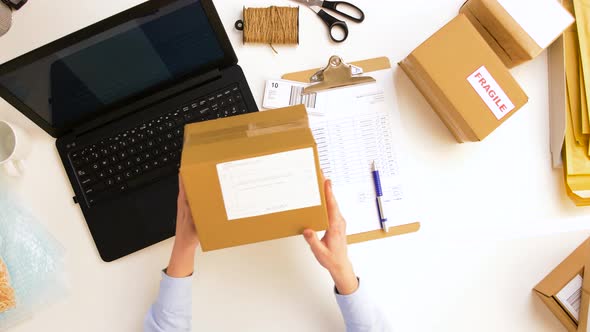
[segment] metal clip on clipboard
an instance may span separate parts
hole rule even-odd
[[[359,67],[345,63],[342,60],[339,56],[331,56],[329,60],[328,64],[325,68],[318,71],[310,77],[309,81],[314,84],[304,89],[302,94],[307,94],[335,88],[355,85],[376,82],[374,78],[367,76],[358,76],[363,74],[363,69]]]

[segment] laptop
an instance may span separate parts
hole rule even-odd
[[[178,189],[178,173],[185,123],[211,120],[258,111],[256,104],[219,17],[211,0],[151,0],[41,47],[0,66],[0,96],[56,139],[57,150],[75,194],[74,201],[80,206],[101,258],[109,262],[149,246],[174,235]]]

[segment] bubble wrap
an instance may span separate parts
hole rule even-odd
[[[23,208],[22,204],[17,203],[10,191],[10,184],[0,176],[0,256],[6,263],[10,277],[11,286],[15,289],[16,307],[0,314],[0,331],[4,331],[29,318],[44,307],[55,302],[65,294],[65,281],[63,277],[64,266],[63,261],[63,249],[55,239]]]

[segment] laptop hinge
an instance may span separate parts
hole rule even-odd
[[[146,108],[162,102],[167,99],[174,97],[186,91],[208,83],[221,77],[221,72],[218,68],[195,77],[187,79],[171,87],[158,92],[154,93],[149,96],[119,108],[110,110],[104,115],[98,117],[79,126],[72,131],[75,136],[82,136],[88,132],[111,123],[132,114],[134,114]]]

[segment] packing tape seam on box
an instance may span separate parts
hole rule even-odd
[[[470,1],[466,1],[461,8],[462,10],[464,7],[468,18],[472,18],[477,22],[478,26],[486,32],[487,37],[491,38],[494,42],[494,46],[497,46],[502,51],[502,55],[498,55],[496,51],[495,52],[500,59],[504,55],[509,62],[509,67],[513,66],[517,63],[517,59],[513,59],[508,51],[504,48],[500,42],[492,33],[481,21],[471,10],[472,9],[465,5]],[[477,29],[475,30],[479,30],[477,26],[473,23],[471,24]],[[488,45],[489,43],[484,36],[482,36]],[[489,46],[494,50],[495,50],[495,47]]]
[[[196,133],[190,133],[187,137],[187,142],[196,139],[204,143],[205,141],[210,142],[214,142],[220,139],[236,136],[236,138],[245,137],[251,137],[264,135],[293,130],[304,129],[308,127],[308,122],[306,118],[289,123],[285,123],[276,125],[270,125],[264,126],[264,122],[259,124],[252,124],[244,125],[228,128],[223,128],[215,130]]]
[[[293,130],[303,129],[308,127],[308,123],[307,119],[302,119],[294,122],[279,125],[267,126],[261,126],[257,124],[250,124],[249,127],[250,127],[246,132],[247,136],[250,137],[258,136]]]

